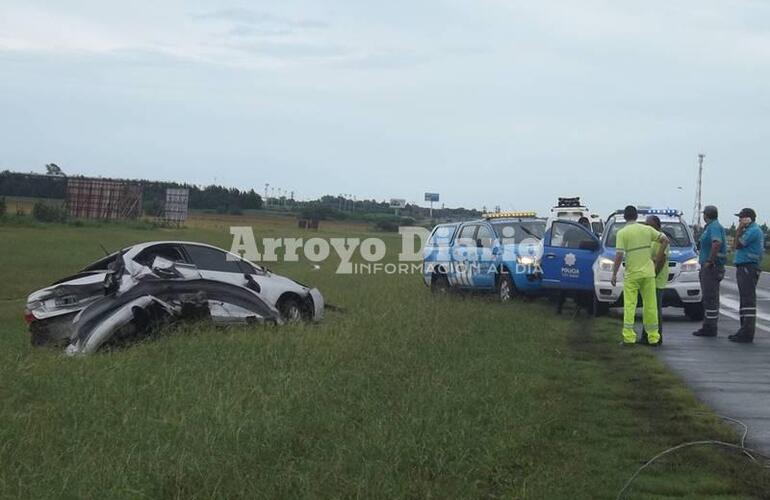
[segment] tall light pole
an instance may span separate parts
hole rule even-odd
[[[696,188],[693,218],[693,228],[699,231],[701,227],[702,197],[702,188],[703,164],[705,154],[698,154],[699,165]]]
[[[265,206],[269,206],[269,200],[268,196],[269,188],[269,183],[265,183]]]

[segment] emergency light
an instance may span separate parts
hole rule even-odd
[[[580,197],[570,197],[572,198],[564,197],[560,197],[558,200],[558,208],[582,208],[582,205],[580,201]]]
[[[675,209],[665,208],[667,209],[655,209],[645,208],[643,209],[638,209],[638,213],[641,215],[659,215],[675,217],[679,217],[683,215],[682,211]],[[624,210],[616,210],[614,215],[622,215],[624,212]]]
[[[532,211],[521,211],[517,212],[513,211],[506,212],[500,212],[482,214],[485,219],[505,218],[532,218],[537,216],[536,212]]]
[[[665,216],[678,217],[682,215],[682,212],[676,209],[670,209],[651,209],[639,210],[639,214],[656,215],[661,215]]]

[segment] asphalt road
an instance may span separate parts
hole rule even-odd
[[[715,338],[698,338],[690,334],[699,327],[699,323],[690,321],[683,315],[682,309],[666,308],[663,315],[665,341],[663,346],[656,351],[661,359],[692,388],[697,396],[719,414],[740,420],[750,427],[746,445],[770,454],[770,273],[763,273],[758,288],[758,321],[754,344],[738,344],[728,341],[727,336],[738,330],[739,297],[734,268],[728,268],[721,286],[721,303],[719,336]]]

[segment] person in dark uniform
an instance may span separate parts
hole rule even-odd
[[[564,235],[563,244],[565,248],[572,248],[576,249],[580,248],[580,243],[585,240],[585,236],[582,231],[576,228],[569,228]],[[559,290],[557,297],[557,314],[562,314],[563,306],[569,294],[563,290]],[[593,233],[589,219],[582,215],[577,222],[592,234]],[[577,308],[576,315],[579,311],[579,305],[576,299],[576,304]]]
[[[704,320],[701,328],[692,334],[696,336],[709,337],[715,337],[718,333],[718,325],[720,302],[720,285],[724,276],[727,250],[725,229],[718,220],[718,212],[717,207],[709,205],[704,208],[703,215],[706,225],[702,232],[699,245],[700,249],[699,256],[700,268],[700,280],[704,309]]]
[[[736,216],[740,218],[734,243],[736,275],[740,298],[740,329],[734,334],[728,337],[731,342],[749,343],[753,342],[756,326],[756,289],[761,272],[760,266],[764,251],[764,234],[756,223],[756,212],[750,208],[743,208]]]

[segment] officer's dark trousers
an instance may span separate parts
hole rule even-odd
[[[661,336],[661,340],[662,342],[663,327],[662,312],[662,308],[664,289],[658,288],[656,290],[657,305],[658,315],[659,332]]]
[[[740,317],[741,327],[738,334],[751,338],[754,336],[756,325],[756,289],[761,272],[760,267],[756,264],[742,264],[736,266],[736,275],[740,298]]]
[[[700,281],[702,293],[704,312],[703,331],[716,332],[718,327],[719,312],[720,306],[720,283],[724,275],[724,266],[703,266],[700,271]]]

